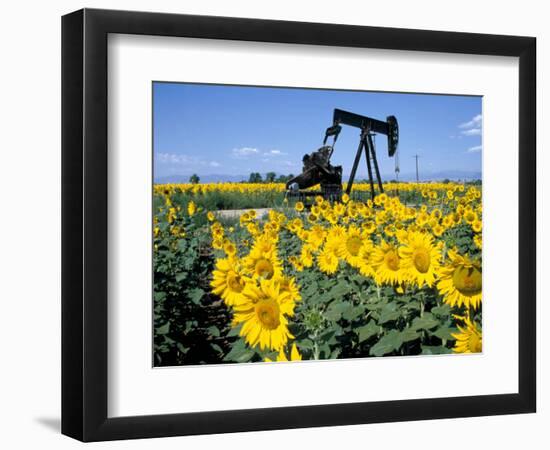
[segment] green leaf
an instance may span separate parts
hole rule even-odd
[[[184,346],[180,343],[177,343],[176,345],[178,349],[181,353],[186,354],[189,350],[189,348]]]
[[[176,282],[181,282],[187,278],[187,272],[180,272],[175,275],[175,278]]]
[[[156,302],[160,302],[165,300],[166,296],[166,292],[156,292],[158,291],[154,292],[154,299]]]
[[[451,328],[446,326],[442,326],[434,331],[432,334],[440,339],[445,340],[455,340],[455,338],[450,334],[452,333],[456,333],[458,330],[455,328]]]
[[[157,334],[162,335],[164,335],[168,333],[170,328],[170,322],[166,322],[163,326],[157,328]]]
[[[301,294],[303,298],[307,298],[315,296],[317,293],[318,295],[318,288],[316,285],[312,284],[306,288],[301,291]]]
[[[395,320],[400,317],[401,313],[399,306],[396,302],[392,302],[386,303],[382,302],[382,307],[380,308],[378,321],[379,325]]]
[[[239,336],[240,331],[242,327],[242,324],[240,324],[235,327],[230,329],[231,330],[227,333],[227,337],[234,337]]]
[[[407,328],[401,332],[401,338],[403,343],[412,341],[417,339],[420,338],[420,334],[416,331],[410,328]]]
[[[223,352],[222,348],[217,344],[213,343],[211,344],[211,348],[215,350],[217,353],[222,354]]]
[[[446,317],[450,316],[451,310],[451,308],[446,304],[442,304],[444,305],[434,307],[431,309],[431,313],[437,316],[442,317]]]
[[[387,334],[382,337],[370,350],[370,354],[374,356],[382,356],[392,352],[396,350],[401,346],[402,342],[402,337],[400,332],[396,330],[390,330]]]
[[[345,281],[339,281],[333,288],[328,291],[331,295],[333,299],[338,299],[344,296],[352,291],[354,289]]]
[[[429,355],[448,354],[453,353],[452,350],[444,346],[429,346],[423,345],[421,354],[425,355]]]
[[[335,335],[337,331],[336,329],[330,329],[320,334],[318,339],[322,342],[329,342]]]
[[[414,330],[418,330],[422,329],[427,330],[431,329],[438,325],[440,322],[433,317],[430,313],[425,313],[423,317],[416,317],[413,321],[411,327]]]
[[[373,321],[372,320],[366,325],[355,329],[355,331],[358,335],[359,339],[360,344],[361,343],[373,336],[377,334],[379,328],[377,324]]]
[[[345,312],[352,308],[349,303],[343,302],[333,302],[329,307],[325,313],[325,317],[329,320],[336,321],[340,319]]]
[[[229,353],[224,357],[224,361],[229,361],[241,363],[250,361],[254,355],[255,351],[247,347],[243,340],[238,340],[233,346]]]
[[[343,312],[343,318],[349,321],[351,321],[357,318],[362,315],[365,311],[364,307],[359,306],[355,306]]]
[[[297,347],[302,350],[312,350],[314,349],[314,345],[312,341],[308,339],[306,339],[296,342]]]
[[[194,304],[200,304],[200,302],[205,292],[203,289],[199,288],[194,288],[188,291],[188,293],[189,297]]]
[[[215,326],[209,326],[207,330],[211,336],[218,337],[220,336],[220,332],[218,328]]]
[[[383,310],[380,314],[380,319],[379,317],[378,323],[381,325],[387,323],[387,322],[397,320],[400,316],[400,312],[398,311],[393,311]]]

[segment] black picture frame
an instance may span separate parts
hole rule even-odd
[[[341,425],[535,412],[536,402],[536,38],[530,37],[462,33],[234,18],[84,9],[62,17],[62,433],[83,441],[91,441]],[[200,38],[453,53],[519,57],[519,289],[517,293],[519,310],[519,393],[474,396],[271,408],[109,418],[107,414],[108,387],[107,292],[108,243],[107,218],[107,38],[109,33]]]

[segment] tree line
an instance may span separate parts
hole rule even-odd
[[[248,183],[286,183],[295,176],[293,174],[285,175],[278,175],[274,172],[267,172],[263,178],[262,174],[258,172],[253,172],[249,174]],[[196,174],[192,174],[188,181],[193,184],[198,184],[200,181],[200,177]]]

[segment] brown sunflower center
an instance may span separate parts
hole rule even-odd
[[[418,248],[420,249],[416,249],[413,255],[413,263],[417,271],[421,273],[427,273],[430,267],[430,255],[427,250],[423,248]]]
[[[399,256],[398,255],[396,251],[392,250],[391,250],[386,253],[384,258],[386,266],[390,269],[390,270],[395,271],[399,270],[400,266]]]
[[[261,324],[266,328],[270,330],[274,330],[279,326],[280,322],[280,311],[278,303],[272,299],[262,299],[257,302],[255,306],[255,311],[258,319]]]
[[[346,247],[349,253],[353,256],[357,256],[361,247],[362,243],[361,239],[357,236],[350,236],[346,241]]]
[[[274,269],[273,265],[269,260],[264,258],[259,258],[261,259],[258,259],[255,265],[255,274],[266,279],[271,279],[274,273]]]
[[[453,275],[453,283],[456,289],[462,294],[469,297],[480,294],[482,289],[482,273],[475,267],[461,267],[456,268]]]
[[[243,289],[245,284],[240,275],[233,271],[230,271],[227,276],[227,285],[232,292],[236,292],[240,293]]]

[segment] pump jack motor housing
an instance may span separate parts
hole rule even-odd
[[[363,149],[364,150],[370,185],[371,196],[374,200],[375,193],[372,169],[373,165],[380,193],[384,192],[379,170],[375,148],[372,137],[376,134],[382,134],[387,136],[388,157],[393,157],[397,151],[398,141],[398,123],[395,116],[388,116],[385,122],[335,108],[333,116],[333,125],[326,130],[322,147],[310,154],[303,155],[303,170],[301,174],[288,181],[286,185],[288,195],[302,197],[320,195],[329,200],[340,200],[343,191],[342,182],[342,166],[332,166],[330,161],[336,141],[342,129],[341,124],[361,129],[359,144],[345,193],[350,194]],[[321,191],[307,191],[307,189],[320,183]],[[327,139],[333,137],[332,145],[327,145]]]

